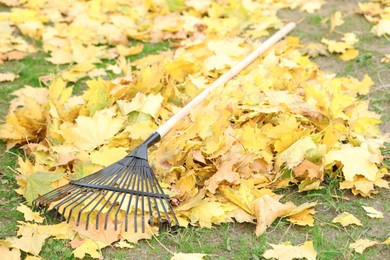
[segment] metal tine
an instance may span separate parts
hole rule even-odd
[[[126,179],[122,187],[123,188],[128,189],[131,184],[132,177],[136,175],[133,169],[129,169],[129,167],[127,167],[127,171],[131,173],[129,174],[127,174]],[[115,218],[115,230],[117,230],[117,223],[118,215],[123,204],[127,195],[128,194],[124,194],[120,203],[117,210],[116,209]]]
[[[72,207],[70,209],[68,218],[70,219],[74,209],[80,205],[95,193],[94,192],[93,190],[89,190],[87,191],[89,194],[85,196],[77,203],[77,200],[76,203],[78,204],[76,204]],[[79,225],[77,224],[76,224],[77,226]],[[72,203],[73,205],[73,202]]]
[[[153,173],[150,169],[151,181],[152,185],[150,186],[153,187],[153,193],[158,194],[164,194],[158,189],[162,190],[158,182]],[[162,209],[164,212],[168,222],[168,227],[172,226],[171,225],[171,221],[169,216],[165,207],[166,200],[167,199],[161,196],[157,199],[159,199]],[[159,230],[161,230],[162,226],[161,211],[158,207],[158,203],[156,197],[155,199],[156,202],[155,202],[159,218]],[[168,203],[169,205],[169,202]]]
[[[105,192],[101,190],[95,190],[97,191],[92,192],[91,195],[95,192],[96,194],[96,196],[87,204],[78,211],[78,215],[76,223],[76,227],[77,225],[78,227],[80,222],[81,216],[84,210],[100,196],[101,196],[102,192]],[[86,226],[88,225],[86,222]],[[86,228],[87,230],[87,227]]]
[[[151,202],[150,196],[147,196],[149,207],[149,213],[150,217],[149,224],[151,226],[153,226],[154,222],[153,211],[152,207]],[[145,170],[144,174],[146,177],[147,182],[146,183],[146,192],[149,193],[149,177],[150,179],[148,168],[144,167],[142,169],[144,172]],[[151,187],[151,182],[150,185]]]
[[[125,221],[125,232],[127,232],[128,228],[128,219],[130,211],[130,208],[132,200],[134,194],[132,193],[131,192],[130,196],[126,212]],[[131,184],[131,183],[133,184],[131,189],[134,190],[135,185],[137,176],[136,172],[134,170],[135,166],[131,165],[132,169],[130,172],[132,173],[132,176],[129,183],[128,188]],[[134,176],[134,180],[135,181],[131,182],[133,178]]]
[[[93,212],[100,203],[105,197],[108,193],[108,191],[104,190],[103,189],[101,193],[102,195],[102,196],[96,203],[92,208],[87,215],[86,224],[86,229],[88,229],[88,228],[90,217]],[[96,226],[96,230],[98,228],[97,224]]]
[[[155,189],[156,188],[154,183],[153,180],[154,175],[153,174],[152,170],[149,168],[145,168],[146,170],[146,172],[149,176],[149,180],[151,177],[152,181],[150,183],[151,192],[156,194]],[[153,197],[155,208],[156,206],[156,210],[158,217],[158,221],[159,229],[162,222],[162,219],[159,207],[157,202],[156,197]],[[152,218],[152,215],[151,216]],[[153,220],[154,222],[154,219]]]
[[[139,198],[140,194],[136,194],[135,202],[134,215],[133,213],[134,217],[134,232],[137,233],[138,229],[137,222],[137,218],[138,208]],[[138,178],[137,185],[137,190],[140,190],[140,181],[141,175],[139,174],[137,174]]]
[[[142,233],[146,232],[145,231],[145,204],[145,194],[144,196],[145,189],[144,189],[146,177],[144,173],[144,171],[140,171],[140,176],[142,176],[141,181],[141,204],[142,228]]]
[[[72,194],[64,200],[56,204],[53,208],[54,209],[58,212],[60,207],[64,205],[70,201],[72,200],[74,201],[78,201],[72,199],[83,196],[83,193],[85,193],[85,190],[83,189],[79,189],[79,190]],[[64,216],[67,209],[73,202],[72,203],[66,206],[64,206],[61,219],[64,219]],[[69,218],[68,221],[69,223]]]
[[[125,193],[119,192],[117,192],[117,196],[116,197],[112,203],[111,207],[109,209],[106,214],[104,229],[106,230],[107,228],[108,218],[111,211],[114,207],[120,195],[123,194],[125,195]],[[123,182],[124,182],[126,178],[121,178],[120,182],[118,184],[119,188]],[[124,175],[125,172],[126,172],[128,171],[123,171],[122,172],[121,176]],[[116,179],[118,179],[117,177]]]

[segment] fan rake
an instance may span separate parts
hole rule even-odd
[[[56,215],[61,214],[61,219],[74,220],[77,226],[85,222],[86,229],[93,224],[97,230],[103,223],[106,230],[110,221],[114,221],[115,231],[120,224],[126,232],[131,226],[134,232],[138,232],[138,225],[141,225],[141,232],[144,233],[146,229],[157,225],[160,231],[164,225],[169,229],[180,225],[171,205],[169,196],[165,194],[151,168],[147,158],[147,149],[157,142],[171,130],[177,122],[189,113],[191,109],[203,101],[216,88],[224,84],[251,63],[260,55],[295,28],[295,23],[289,23],[269,38],[246,57],[219,78],[174,115],[140,145],[124,158],[90,175],[75,181],[72,181],[65,185],[37,198],[33,202],[33,208],[41,210],[55,209]]]

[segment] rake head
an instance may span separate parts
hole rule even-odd
[[[33,201],[34,208],[45,211],[49,209],[55,210],[56,214],[61,214],[61,219],[67,218],[68,224],[73,217],[77,226],[84,223],[87,230],[91,222],[97,229],[104,223],[104,229],[107,229],[108,222],[113,221],[116,231],[119,225],[125,228],[123,229],[128,232],[129,227],[133,227],[134,232],[138,232],[138,225],[141,225],[141,232],[145,233],[145,227],[158,225],[160,231],[164,227],[170,228],[174,226],[178,226],[178,221],[170,203],[169,196],[164,193],[155,176],[147,160],[147,148],[160,139],[159,133],[154,133],[132,152],[121,160],[97,172],[76,181],[72,181],[68,184],[39,197]]]

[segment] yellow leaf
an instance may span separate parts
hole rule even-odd
[[[333,32],[335,28],[336,27],[341,25],[344,24],[344,19],[343,21],[342,15],[340,11],[337,11],[331,16],[330,21],[331,25],[330,28],[330,32]]]
[[[359,54],[359,51],[355,49],[351,48],[353,49],[348,49],[343,53],[339,56],[343,61],[347,61],[355,59]]]
[[[21,259],[21,255],[20,250],[15,248],[11,249],[4,245],[0,246],[0,256],[5,259],[8,260],[17,260]]]
[[[115,162],[118,161],[127,155],[128,154],[127,150],[129,149],[122,147],[117,147],[111,148],[105,147],[105,149],[100,149],[97,151],[92,151],[90,154],[91,162],[95,164],[101,165],[105,167],[110,165]]]
[[[354,181],[354,177],[358,175],[362,175],[371,181],[376,181],[376,175],[379,170],[376,165],[377,161],[373,158],[373,154],[366,148],[360,147],[353,147],[349,145],[344,145],[338,150],[332,150],[327,153],[324,158],[325,166],[335,162],[341,162],[343,166],[342,169],[343,174],[346,181]]]
[[[255,197],[252,192],[255,189],[253,181],[249,180],[242,180],[240,184],[239,190],[233,189],[231,187],[227,186],[222,186],[219,188],[222,193],[227,199],[235,204],[244,210],[248,213],[252,215],[254,214],[253,207],[253,203],[255,199]]]
[[[201,260],[205,258],[203,257],[208,255],[207,254],[193,253],[184,253],[178,252],[180,253],[174,253],[174,254],[171,258],[171,260]]]
[[[324,44],[312,42],[308,42],[310,43],[305,44],[303,48],[303,54],[306,54],[310,56],[311,57],[324,56],[328,56],[329,54]]]
[[[307,151],[313,149],[317,149],[317,145],[315,144],[310,136],[306,136],[306,137],[300,139],[294,143],[289,147],[285,150],[277,155],[275,164],[279,167],[280,167],[285,163],[287,164],[288,168],[292,169],[300,164],[303,160]]]
[[[386,35],[390,35],[390,19],[381,19],[378,24],[377,24],[372,28],[371,32],[375,33],[378,36]]]
[[[294,224],[303,226],[305,225],[310,226],[314,226],[314,219],[312,215],[313,214],[317,212],[311,207],[317,206],[317,202],[313,202],[309,203],[307,202],[293,209],[290,213],[286,215],[288,221],[289,221]]]
[[[131,244],[125,241],[122,240],[118,242],[113,245],[113,246],[117,248],[121,248],[124,249],[122,248],[129,249],[134,248],[134,245]]]
[[[305,259],[310,260],[315,260],[317,255],[317,253],[314,248],[313,245],[313,241],[307,241],[303,244],[299,246],[294,246],[288,243],[276,245],[277,244],[270,244],[272,247],[272,249],[269,249],[264,252],[263,256],[267,259],[273,258],[281,260]]]
[[[45,59],[48,61],[52,63],[57,65],[66,64],[72,63],[73,59],[72,54],[70,51],[62,49],[58,49],[56,50],[51,52],[51,57]]]
[[[38,214],[40,213],[34,212],[28,207],[26,205],[20,204],[17,208],[18,211],[23,213],[24,215],[24,219],[27,221],[33,221],[37,223],[42,223],[44,219]]]
[[[390,238],[389,236],[386,240],[381,243],[381,244],[390,245]]]
[[[365,211],[366,211],[368,216],[372,218],[384,218],[383,213],[379,211],[372,207],[362,206]]]
[[[356,241],[355,242],[350,244],[349,247],[349,248],[354,249],[357,253],[362,254],[365,249],[374,245],[378,244],[378,242],[369,240],[367,239],[360,239]]]
[[[319,10],[325,2],[326,1],[320,0],[312,0],[310,1],[302,1],[302,5],[300,9],[301,11],[305,11],[309,13],[314,13],[314,11]]]
[[[0,73],[0,82],[11,82],[15,80],[15,79],[19,77],[13,73],[9,72],[5,73]]]
[[[228,219],[222,204],[219,202],[213,201],[209,199],[203,199],[199,204],[192,208],[191,213],[190,219],[193,226],[198,222],[200,227],[211,228],[213,224],[218,224],[224,222]]]
[[[284,216],[288,214],[296,206],[289,204],[283,204],[278,201],[280,200],[267,194],[259,198],[254,201],[254,210],[256,218],[257,218],[256,235],[259,236],[265,232],[267,227],[269,227],[276,219],[276,218]]]
[[[332,221],[332,223],[339,223],[343,226],[346,227],[346,226],[354,224],[355,225],[362,226],[361,221],[351,214],[347,212],[343,212],[336,216]]]
[[[76,248],[73,252],[74,256],[78,258],[84,258],[85,255],[88,254],[93,258],[100,258],[101,256],[101,249],[107,246],[109,246],[104,243],[99,241],[94,241],[90,239],[87,239],[82,245]]]
[[[111,138],[121,129],[124,122],[124,120],[120,118],[115,118],[116,113],[109,109],[105,109],[95,113],[92,117],[80,116],[76,119],[76,123],[71,125],[63,125],[62,128],[61,133],[65,140],[65,143],[72,144],[79,149],[88,151],[92,150],[101,145],[108,143]]]
[[[110,87],[112,87],[109,83],[101,79],[97,79],[99,80],[88,80],[86,83],[88,87],[88,89],[84,92],[83,97],[85,99],[89,113],[92,115],[97,111],[101,110],[105,108],[110,104],[111,104],[113,98],[110,94]]]
[[[144,45],[142,44],[134,45],[136,46],[127,47],[123,45],[120,44],[116,46],[117,50],[119,54],[119,55],[124,56],[128,56],[137,54],[143,51]]]
[[[9,242],[10,242],[12,247],[15,248],[19,249],[25,252],[30,253],[34,255],[38,255],[40,252],[45,241],[49,236],[45,234],[41,234],[37,232],[29,234],[28,234],[19,238],[15,237],[10,237],[5,240]]]
[[[117,103],[122,114],[123,115],[127,115],[132,112],[135,111],[151,115],[153,118],[157,118],[163,99],[164,99],[160,93],[156,94],[157,95],[152,94],[146,95],[141,93],[137,93],[135,97],[130,101],[132,102],[127,102],[122,100],[118,100]]]

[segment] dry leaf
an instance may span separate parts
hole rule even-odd
[[[379,242],[369,240],[367,239],[360,239],[356,241],[355,242],[350,244],[349,247],[349,248],[354,249],[357,253],[362,254],[365,249],[372,246],[377,244]]]
[[[272,247],[272,249],[269,249],[264,252],[263,257],[267,259],[273,258],[281,260],[304,259],[311,260],[315,260],[317,255],[317,253],[314,248],[313,245],[313,241],[307,241],[303,244],[299,246],[294,246],[290,244],[287,242],[283,244],[270,244]]]
[[[101,256],[101,249],[109,245],[99,241],[94,241],[90,239],[87,239],[86,241],[76,248],[73,252],[74,256],[82,259],[84,256],[88,254],[89,255],[93,258],[100,258]]]
[[[171,260],[200,260],[204,259],[204,257],[208,254],[192,253],[184,253],[178,252],[180,253],[174,253],[174,254],[171,258]]]
[[[339,223],[343,226],[345,227],[346,226],[351,225],[353,224],[358,226],[362,226],[361,221],[351,214],[347,212],[343,212],[336,216],[332,221],[332,223]]]
[[[333,32],[335,28],[336,27],[341,25],[344,24],[344,19],[343,21],[342,15],[340,11],[337,11],[333,14],[332,15],[330,19],[330,28],[329,32]]]
[[[355,59],[359,54],[359,51],[355,49],[351,48],[353,49],[348,49],[343,53],[339,56],[343,61],[347,61]]]
[[[305,44],[303,48],[303,54],[307,54],[311,57],[324,56],[328,56],[329,54],[324,44],[312,42]]]
[[[11,82],[15,80],[15,79],[19,77],[20,76],[13,74],[15,73],[8,72],[6,73],[0,73],[0,82]]]
[[[278,199],[267,194],[259,198],[254,201],[254,208],[255,214],[257,221],[256,231],[256,235],[259,236],[265,232],[267,227],[268,227],[273,223],[276,218],[284,216],[288,214],[295,206],[288,204],[284,204],[280,203]]]
[[[23,213],[24,215],[24,219],[27,221],[33,221],[37,223],[42,223],[44,219],[37,212],[33,212],[30,208],[22,204],[20,204],[17,208],[18,211]]]
[[[0,254],[4,259],[11,260],[17,260],[21,259],[21,254],[19,249],[13,248],[11,249],[4,245],[1,245],[0,248]]]
[[[372,207],[362,206],[363,208],[366,212],[369,217],[374,218],[384,218],[383,213],[379,211],[378,211]]]

